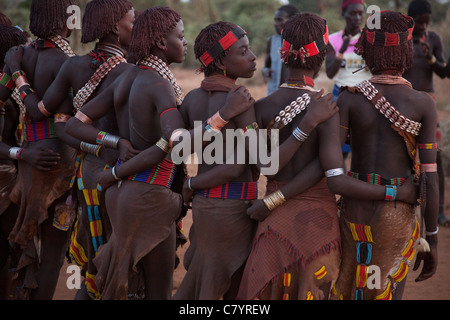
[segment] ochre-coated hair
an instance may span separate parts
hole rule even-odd
[[[77,4],[75,0],[33,0],[31,5],[30,14],[30,30],[36,37],[43,38],[48,38],[56,35],[64,28],[71,13],[67,13],[67,9],[69,6]]]
[[[6,15],[1,12],[0,13],[0,25],[7,25],[12,26],[12,22],[10,20]]]
[[[195,40],[194,46],[194,50],[195,58],[198,59],[208,50],[212,48],[214,44],[222,38],[229,32],[237,26],[235,24],[228,22],[220,21],[209,25],[200,31],[198,35]],[[217,61],[221,61],[228,53],[229,49],[223,52],[216,57],[213,62],[209,64],[207,68],[201,67],[206,77],[220,70],[217,66]]]
[[[27,39],[25,35],[22,31],[15,27],[7,25],[0,25],[0,66],[3,65],[4,59],[7,51],[11,48],[15,46],[21,45],[26,43]]]
[[[128,51],[129,55],[129,62],[134,63],[151,54],[151,50],[159,43],[176,27],[178,22],[181,20],[181,16],[174,10],[168,7],[153,7],[141,12],[136,19],[134,24],[130,46]]]
[[[281,36],[292,45],[294,50],[297,50],[304,46],[313,42],[323,37],[326,30],[326,22],[323,18],[311,13],[301,13],[293,16],[286,22]],[[326,49],[311,57],[306,57],[304,64],[299,56],[295,60],[295,56],[291,54],[285,63],[289,67],[299,68],[316,71],[321,67],[326,55]]]
[[[413,61],[413,43],[412,39],[398,46],[375,46],[369,43],[366,39],[366,30],[381,32],[395,33],[408,31],[409,23],[400,12],[386,11],[382,11],[380,17],[381,25],[381,29],[368,29],[367,24],[363,30],[361,36],[355,47],[355,52],[363,57],[371,72],[375,74],[387,70],[395,70],[404,72],[405,70],[409,69]]]
[[[87,4],[82,22],[82,34],[81,43],[88,43],[100,39],[113,31],[117,24],[133,7],[132,3],[127,0],[93,0]]]

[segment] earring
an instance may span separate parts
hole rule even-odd
[[[226,78],[227,75],[226,72],[226,68],[224,68],[223,70],[223,74]]]

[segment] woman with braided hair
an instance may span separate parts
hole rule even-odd
[[[61,231],[53,227],[53,218],[56,211],[66,207],[66,201],[70,193],[72,179],[74,173],[75,150],[57,138],[54,128],[54,117],[40,121],[34,121],[23,107],[21,111],[24,116],[23,147],[37,149],[50,149],[60,154],[61,159],[50,171],[42,172],[19,159],[19,173],[16,184],[10,195],[12,201],[20,206],[18,218],[9,238],[21,253],[16,269],[18,276],[16,298],[51,299],[55,289],[70,233]],[[54,1],[48,0],[35,1],[31,3],[30,22],[30,31],[39,38],[25,48],[22,70],[12,73],[8,67],[4,70],[12,78],[21,100],[35,90],[39,95],[43,95],[57,74],[61,66],[73,53],[66,39],[71,33],[66,24],[68,18],[67,7],[76,4],[73,0]],[[40,241],[40,248],[35,245]]]
[[[96,178],[96,174],[104,170],[107,164],[112,165],[117,161],[119,153],[115,148],[120,149],[123,153],[123,158],[127,159],[135,154],[129,143],[124,139],[108,148],[80,141],[65,133],[65,124],[73,114],[73,109],[78,110],[90,99],[101,92],[121,74],[133,66],[125,62],[126,51],[129,47],[134,19],[134,11],[132,3],[127,0],[92,0],[86,7],[82,23],[82,43],[88,43],[98,40],[94,49],[88,54],[67,60],[62,66],[57,76],[41,100],[35,93],[30,93],[24,101],[28,110],[34,119],[46,119],[48,115],[56,114],[55,129],[58,135],[64,142],[80,151],[77,158],[77,197],[82,210],[73,233],[70,248],[70,254],[73,261],[82,267],[86,286],[78,293],[77,298],[87,297],[86,292],[92,297],[98,299],[100,295],[95,285],[95,279],[96,269],[92,261],[98,251],[98,247],[106,242],[110,231],[106,213]],[[115,113],[113,109],[93,124],[97,127],[110,135],[120,136],[120,127],[117,122],[121,121],[123,133],[127,131],[128,115],[124,112]],[[73,103],[62,103],[66,98],[66,93],[72,89],[75,95]],[[19,51],[15,60],[10,68],[18,68],[20,64]]]
[[[60,155],[50,150],[27,148],[20,148],[16,135],[19,122],[19,117],[20,111],[16,101],[12,98],[5,101],[0,101],[0,133],[1,137],[0,148],[0,179],[2,192],[0,198],[0,299],[7,299],[10,292],[6,292],[10,287],[9,283],[11,279],[7,264],[8,258],[14,259],[16,257],[11,256],[11,252],[8,240],[8,236],[15,223],[18,213],[19,208],[16,204],[11,202],[9,195],[15,183],[17,175],[17,163],[14,158],[17,154],[21,160],[25,161],[39,170],[49,170],[56,165]],[[23,32],[17,28],[9,25],[0,25],[0,66],[3,70],[3,61],[7,50],[14,46],[22,45],[26,43],[27,39]],[[3,73],[0,73],[0,78],[3,78]],[[0,80],[3,88],[4,82]]]
[[[261,127],[278,127],[279,119],[286,120],[286,113],[289,113],[288,120],[280,130],[280,142],[284,143],[293,136],[302,143],[287,163],[276,175],[268,177],[267,196],[263,199],[255,201],[247,212],[253,218],[259,221],[251,252],[246,264],[238,295],[238,299],[291,299],[295,300],[328,299],[330,285],[338,276],[341,243],[337,210],[334,193],[369,200],[381,200],[385,198],[385,188],[358,181],[344,175],[343,162],[339,139],[339,117],[337,113],[306,132],[302,123],[317,109],[309,105],[305,111],[301,110],[297,113],[298,106],[290,104],[292,100],[299,101],[297,96],[314,98],[315,91],[313,78],[318,73],[325,58],[328,39],[328,29],[326,21],[317,15],[305,13],[296,15],[285,24],[281,54],[288,71],[286,82],[272,95],[258,101],[255,105],[256,116]],[[411,188],[399,189],[398,197],[413,202],[415,198],[410,196]],[[329,94],[324,97],[331,100],[333,95]],[[292,117],[292,107],[296,111]]]
[[[342,92],[337,102],[340,109],[341,142],[351,130],[352,159],[350,177],[386,186],[386,201],[370,201],[357,199],[344,195],[340,218],[340,226],[342,241],[342,262],[339,277],[332,292],[335,299],[400,299],[403,293],[406,276],[415,252],[419,250],[414,267],[415,271],[424,262],[423,269],[415,281],[423,281],[435,274],[437,263],[437,245],[438,181],[436,161],[436,111],[434,101],[427,93],[414,90],[411,83],[401,76],[413,63],[413,37],[414,19],[398,12],[384,11],[380,13],[381,29],[372,29],[366,26],[356,46],[356,52],[363,57],[374,76],[368,81],[363,82]],[[421,227],[421,219],[415,212],[415,207],[398,199],[398,189],[411,174],[420,177],[421,185],[420,202],[424,216],[425,228]],[[377,281],[369,281],[367,269],[372,266],[378,266]],[[420,237],[424,228],[429,248]]]

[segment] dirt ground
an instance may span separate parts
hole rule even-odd
[[[407,280],[407,283],[404,295],[404,300],[450,300],[450,228],[440,227],[438,247],[439,255],[439,265],[436,273],[432,278],[422,282],[417,283],[413,280],[419,275],[421,268],[414,272],[411,267]],[[199,86],[202,76],[194,74],[192,70],[175,69],[174,73],[179,83],[185,93]],[[54,299],[65,300],[73,300],[76,291],[67,289],[66,282],[69,275],[66,272],[68,264],[65,264],[61,270],[60,277]],[[254,79],[249,80],[239,81],[248,87],[255,99],[259,99],[265,95],[265,88],[260,76],[255,74]],[[178,267],[174,272],[174,293],[184,277],[185,271],[181,262]],[[332,85],[332,84],[322,73],[316,81],[316,87],[325,87],[329,93]],[[446,178],[446,202],[445,213],[450,218],[450,178]],[[187,236],[189,233],[189,229],[192,223],[192,216],[190,210],[187,216],[183,221],[184,232]],[[190,243],[188,243],[178,250],[178,255],[182,258]],[[440,114],[441,119],[450,119],[450,112],[443,110]],[[262,60],[258,60],[259,70],[261,70]],[[265,188],[260,188],[260,194],[263,194]]]

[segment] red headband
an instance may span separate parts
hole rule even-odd
[[[414,28],[415,23],[412,17],[401,14],[409,23],[409,27],[407,31],[395,33],[389,33],[385,32],[385,33],[374,31],[370,31],[366,28],[366,38],[369,43],[375,46],[398,46],[412,39],[412,35]]]
[[[247,34],[241,27],[237,26],[233,30],[229,31],[226,35],[217,42],[199,58],[200,62],[202,63],[205,68],[217,58],[221,53],[229,48],[237,41],[242,37]]]
[[[286,62],[289,57],[291,53],[295,55],[295,60],[299,55],[303,63],[305,63],[305,57],[311,57],[318,54],[326,48],[329,40],[328,31],[328,27],[326,24],[326,29],[323,36],[317,40],[304,46],[297,50],[293,49],[293,45],[284,39],[283,40],[281,51],[280,51],[282,59]]]
[[[346,9],[345,8],[349,6],[349,5],[356,4],[363,4],[361,5],[366,6],[366,3],[362,0],[348,0],[342,3],[344,4],[341,5],[341,9],[342,11]]]

